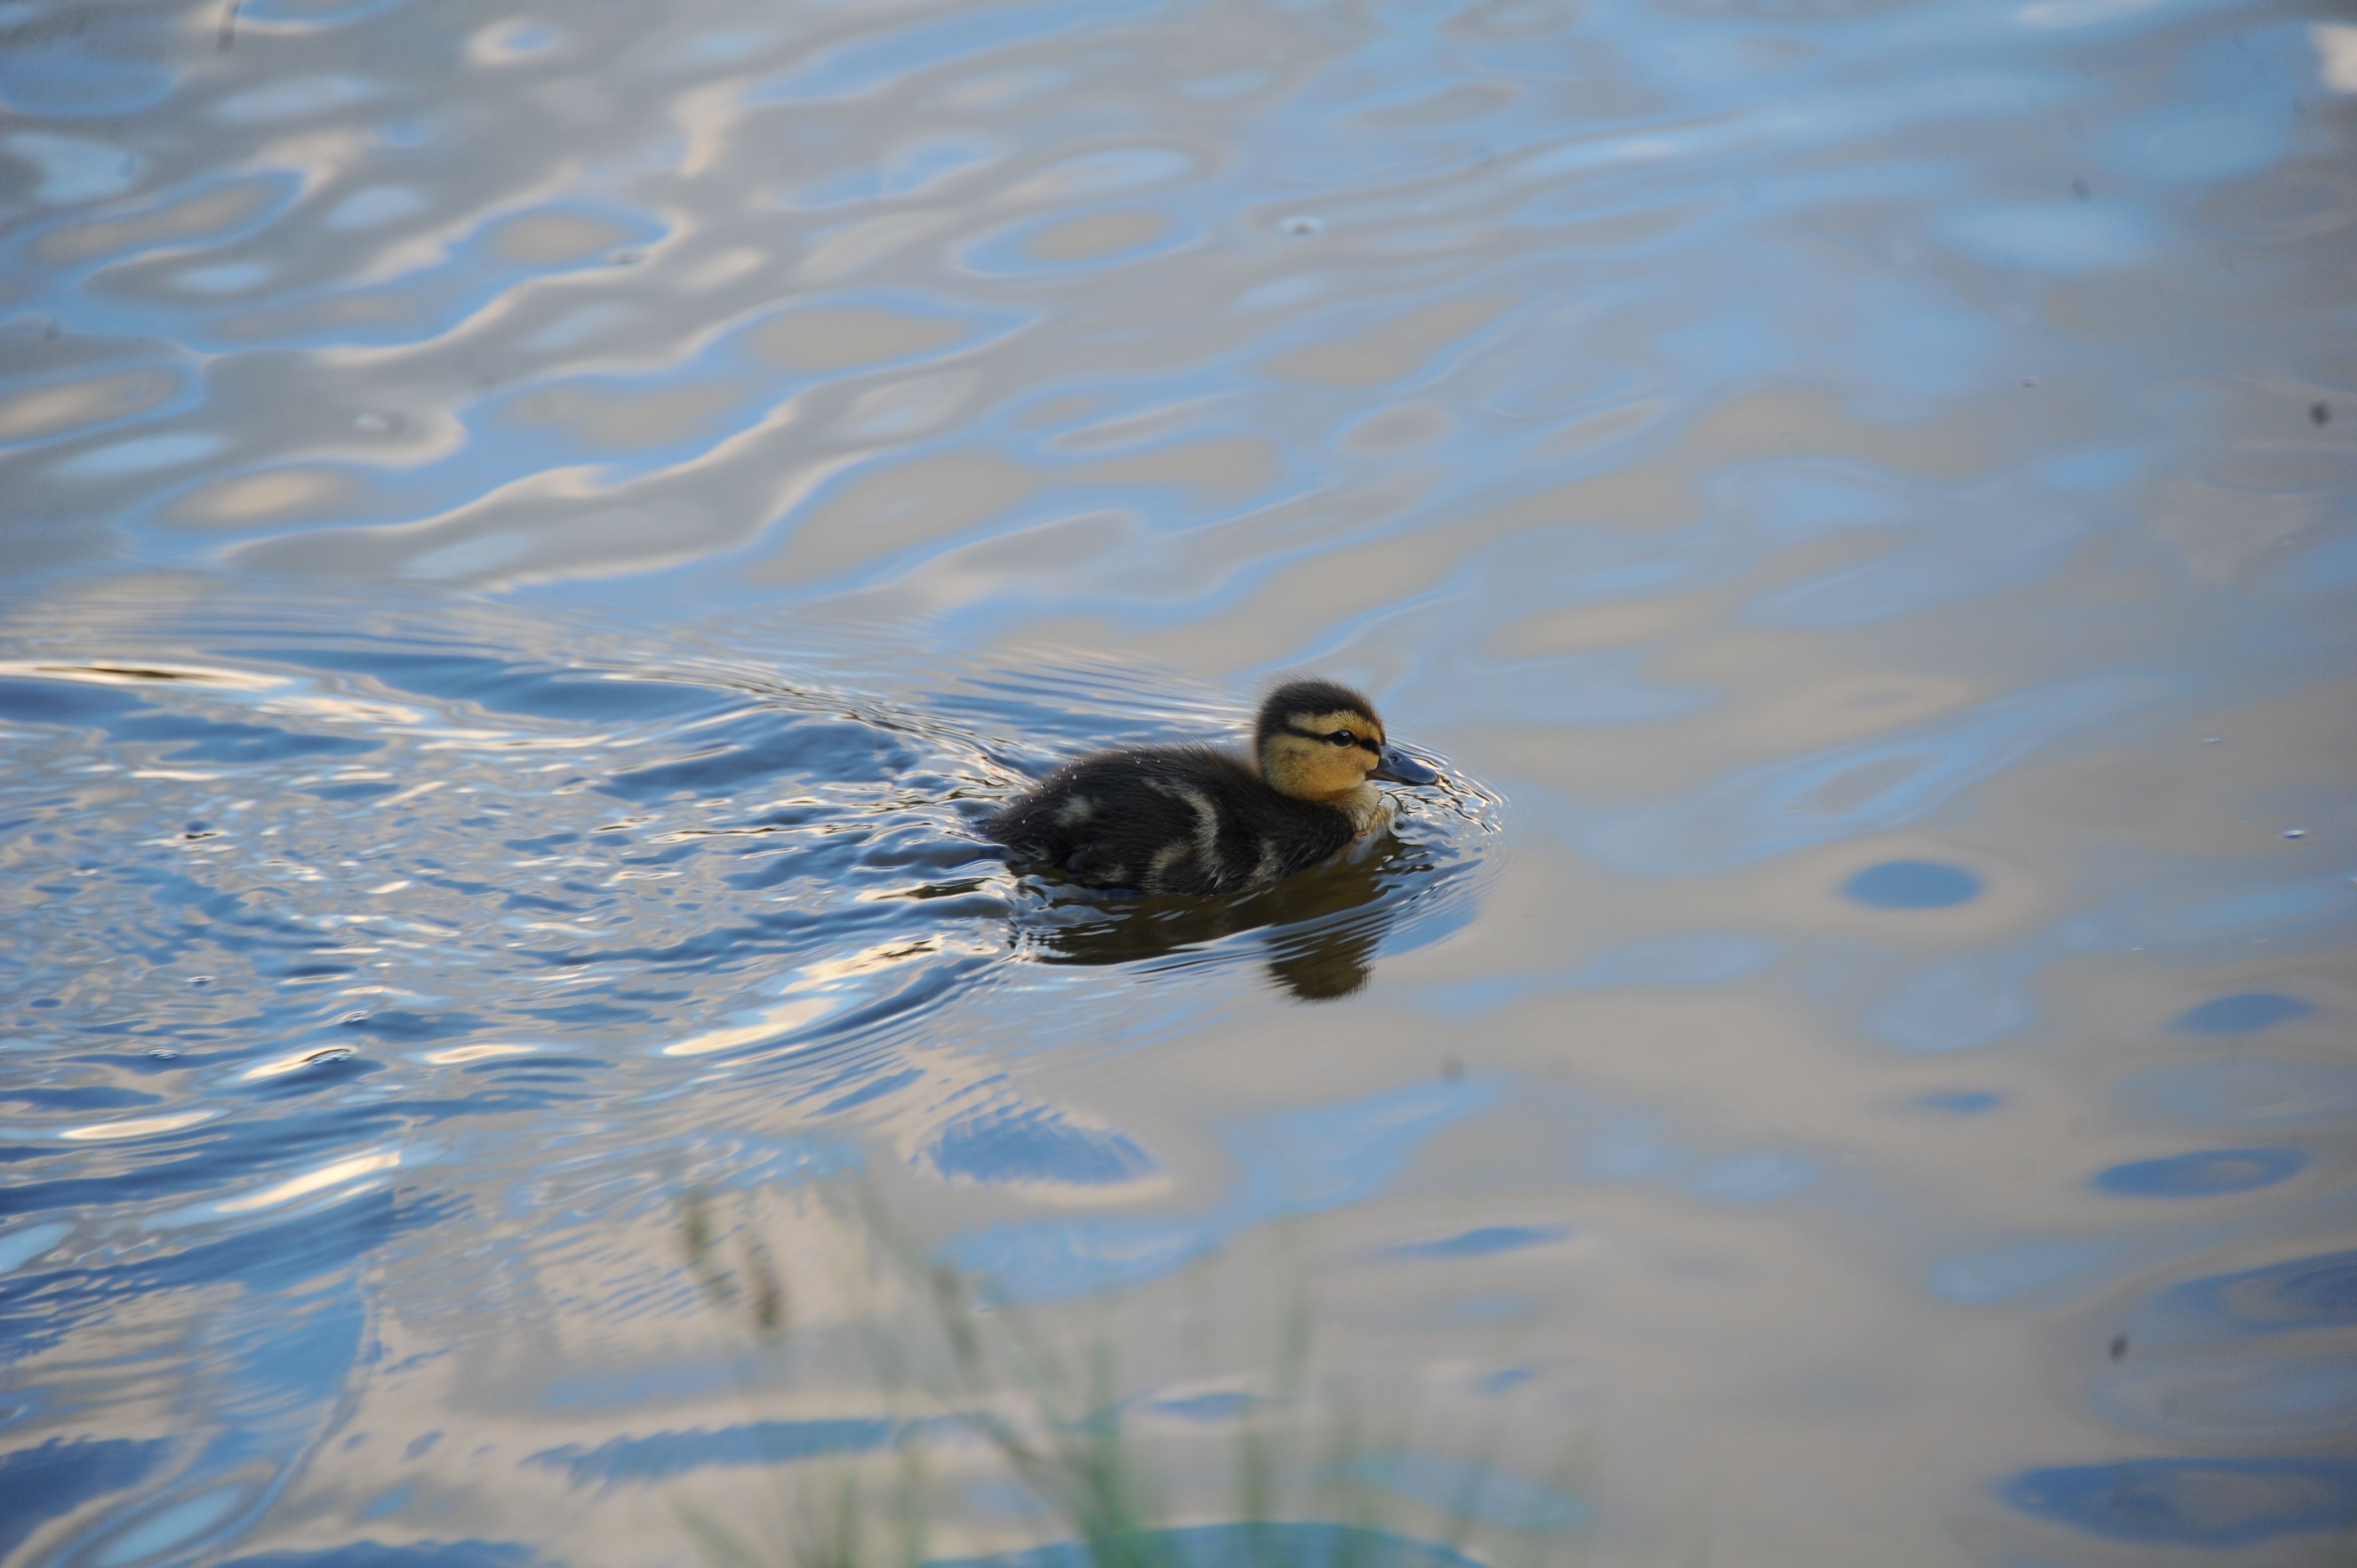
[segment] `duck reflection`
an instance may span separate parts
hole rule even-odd
[[[1227,897],[1117,895],[1043,875],[1039,883],[1049,895],[1045,908],[1027,911],[1017,932],[1017,946],[1039,962],[1087,965],[1135,964],[1171,970],[1230,961],[1235,950],[1228,940],[1260,930],[1267,972],[1276,984],[1299,1000],[1316,1002],[1348,996],[1363,987],[1408,880],[1434,869],[1426,851],[1384,832],[1341,856],[1256,891]]]

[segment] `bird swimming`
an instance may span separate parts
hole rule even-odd
[[[1384,811],[1374,779],[1418,786],[1436,782],[1440,775],[1387,743],[1383,725],[1366,697],[1334,682],[1312,679],[1289,682],[1272,692],[1258,712],[1251,757],[1208,746],[1142,747],[1098,753],[1067,764],[989,819],[985,829],[994,840],[1027,856],[1053,863],[1084,884],[1194,896],[1228,893],[1266,886],[1324,860],[1374,827]]]

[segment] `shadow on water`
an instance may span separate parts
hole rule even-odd
[[[1225,899],[1153,897],[1114,900],[1097,891],[1053,882],[1041,884],[1045,902],[1017,923],[1018,949],[1039,962],[1090,966],[1137,964],[1151,970],[1177,970],[1216,961],[1239,950],[1232,939],[1256,932],[1270,980],[1300,1001],[1328,1001],[1352,994],[1365,985],[1383,941],[1405,907],[1436,889],[1421,886],[1426,878],[1449,879],[1464,868],[1447,865],[1443,852],[1388,832],[1375,841],[1262,891]]]

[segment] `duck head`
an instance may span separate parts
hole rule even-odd
[[[1339,804],[1353,800],[1372,779],[1415,785],[1436,782],[1437,773],[1387,743],[1383,724],[1365,697],[1336,682],[1305,679],[1280,685],[1263,703],[1255,726],[1255,751],[1264,779],[1279,792],[1299,799]]]

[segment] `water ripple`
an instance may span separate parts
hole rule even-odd
[[[1335,1341],[1442,1414],[1372,1479],[1414,1507],[1470,1498],[1482,1529],[1596,1520],[1599,1562],[1677,1556],[1685,1520],[1773,1560],[2063,1561],[2093,1550],[2285,1562],[2349,1529],[2347,1310],[2349,735],[2357,371],[2344,328],[2357,31],[2218,0],[1614,0],[1355,7],[1027,1],[450,14],[398,0],[0,3],[0,965],[1,1553],[12,1563],[500,1568],[649,1554],[631,1506],[759,1458],[887,1452],[911,1430],[842,1369],[865,1243],[806,1188],[914,1191],[922,1246],[1031,1302],[1133,1291],[1131,1409],[1195,1430],[1293,1418],[1180,1309],[1213,1272],[1335,1282]],[[1099,899],[1007,872],[975,832],[993,800],[1089,746],[1232,734],[1254,689],[1306,667],[1361,681],[1453,775],[1365,854],[1216,908]],[[683,1194],[714,1204],[728,1245],[785,1229],[794,1348],[750,1375],[710,1334],[675,1234]],[[1573,1495],[1466,1469],[1446,1443],[1512,1407],[1602,1455]],[[1801,1466],[1745,1491],[1738,1450]]]

